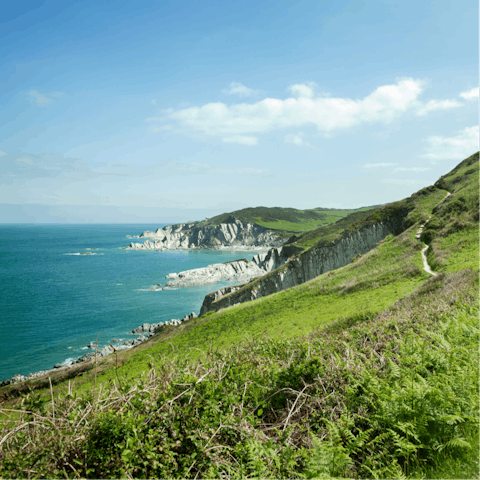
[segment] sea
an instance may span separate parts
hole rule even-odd
[[[39,224],[2,224],[0,231],[0,381],[10,378],[16,374],[27,375],[32,372],[53,368],[56,363],[71,362],[87,352],[86,346],[98,338],[98,349],[115,340],[128,340],[136,337],[128,334],[132,329],[144,323],[157,323],[183,317],[192,311],[198,315],[205,295],[231,283],[227,281],[208,286],[155,291],[147,290],[158,283],[165,285],[167,274],[243,258],[251,259],[259,251],[221,250],[146,251],[124,250],[132,241],[143,243],[142,239],[131,238],[146,230],[155,230],[163,224],[131,224],[127,225],[97,224],[68,225]],[[79,255],[87,251],[93,255]]]

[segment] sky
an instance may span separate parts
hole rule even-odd
[[[478,38],[479,11],[477,0],[407,0],[203,1],[113,1],[20,1],[3,4],[0,28],[0,223],[164,223],[196,220],[245,207],[354,208],[400,200],[429,185],[479,149],[478,90],[479,57]]]

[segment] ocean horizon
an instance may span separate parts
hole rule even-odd
[[[192,311],[198,314],[205,295],[232,282],[223,282],[208,286],[156,291],[147,290],[158,283],[165,285],[167,274],[243,258],[251,259],[259,251],[225,250],[130,251],[122,249],[130,244],[131,238],[146,230],[154,230],[167,224],[31,224],[0,224],[0,304],[2,336],[0,360],[0,382],[17,374],[26,375],[33,372],[52,368],[58,363],[73,361],[88,351],[85,346],[98,338],[98,347],[102,348],[114,339],[128,340],[135,337],[127,333],[143,323],[157,323],[184,316]],[[80,255],[87,252],[93,255]]]

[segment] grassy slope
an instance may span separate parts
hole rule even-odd
[[[386,238],[378,248],[359,258],[354,263],[289,290],[200,318],[176,328],[168,328],[149,342],[120,355],[120,366],[117,372],[111,368],[104,370],[97,378],[98,385],[117,378],[117,374],[126,381],[148,370],[151,360],[160,356],[186,358],[189,365],[204,357],[205,352],[233,348],[243,339],[250,339],[255,343],[268,336],[268,342],[288,342],[298,337],[298,345],[303,345],[302,335],[324,328],[339,318],[382,318],[381,311],[417,289],[430,278],[422,269],[418,242],[413,238],[418,225],[414,224],[434,214],[425,231],[425,238],[432,246],[431,258],[437,262],[436,267],[443,272],[456,272],[469,267],[478,271],[478,153],[476,163],[465,165],[444,178],[437,188],[421,192],[408,201],[417,207],[409,213],[412,226],[400,236]],[[430,478],[448,478],[456,468],[453,461],[439,462],[435,470],[420,468],[409,470],[409,475],[429,471]],[[91,391],[93,384],[93,371],[77,379],[77,394]],[[446,193],[441,187],[451,188],[453,195],[438,207],[434,207]],[[420,299],[412,308],[419,313],[432,306],[424,305]],[[463,308],[461,302],[453,304],[451,315],[455,316]],[[55,396],[66,391],[66,385],[58,385],[55,390]],[[460,461],[473,465],[475,455]],[[115,358],[103,360],[104,366],[111,365]],[[473,292],[470,281],[465,289]],[[454,177],[460,181],[446,184]],[[468,208],[458,209],[458,202]],[[40,391],[40,395],[49,395],[48,391]],[[450,315],[447,304],[444,315]],[[477,171],[465,174],[473,168]],[[347,328],[349,320],[342,324]]]
[[[313,230],[295,238],[290,244],[305,250],[296,256],[302,257],[304,252],[314,247],[328,245],[340,240],[342,234],[360,229],[367,225],[395,218],[404,218],[405,225],[413,226],[428,219],[434,207],[445,198],[447,191],[432,186],[423,189],[406,199],[386,205],[372,212],[364,211],[351,214],[331,225]],[[288,267],[288,263],[281,266],[276,270],[267,274],[263,277],[258,277],[241,287],[240,291],[251,291],[266,277],[274,275]],[[414,241],[414,231],[410,230],[410,237],[412,241],[411,248],[420,249],[420,245]],[[386,255],[380,262],[389,263]]]
[[[201,223],[207,225],[217,225],[225,221],[231,214],[245,223],[256,223],[267,228],[291,232],[303,232],[317,228],[318,226],[333,223],[346,216],[361,211],[370,210],[378,207],[377,205],[372,207],[364,207],[357,209],[328,209],[320,208],[301,210],[290,208],[270,207],[263,207],[247,208],[228,213],[226,213],[207,219]]]
[[[478,168],[479,154],[476,153],[459,164],[450,175],[442,177],[436,184],[442,188],[448,189],[452,194],[435,209],[435,214],[424,230],[423,239],[430,244],[428,259],[434,269],[443,272],[456,272],[464,265],[473,268],[478,268],[478,254],[479,232],[478,228],[479,216],[479,175]]]

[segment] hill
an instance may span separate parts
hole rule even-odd
[[[89,371],[70,371],[74,385],[59,373],[50,379],[38,379],[27,385],[3,386],[3,432],[0,439],[0,477],[139,478],[478,478],[479,341],[478,313],[478,152],[432,185],[401,201],[389,204],[353,223],[291,240],[304,246],[303,256],[382,222],[394,222],[399,230],[382,240],[376,248],[345,265],[292,288],[206,315],[175,327],[165,327],[147,343],[92,364]],[[421,253],[425,242],[429,245],[428,258],[436,276],[424,271]],[[422,224],[421,242],[416,238]],[[21,402],[15,396],[23,391]]]
[[[225,222],[229,216],[233,216],[239,219],[243,223],[257,224],[273,230],[280,230],[292,232],[302,232],[314,229],[319,226],[333,223],[353,213],[371,210],[380,206],[371,206],[354,209],[339,209],[317,208],[304,210],[300,210],[292,208],[270,207],[265,207],[247,208],[223,214],[207,219],[200,223],[206,225],[218,225]]]

